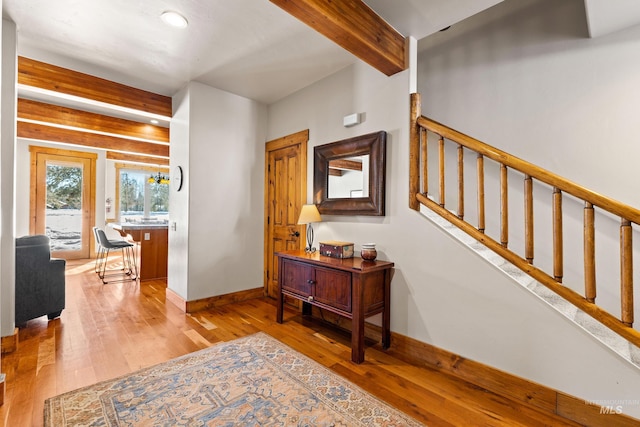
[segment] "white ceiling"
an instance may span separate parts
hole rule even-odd
[[[18,29],[18,53],[22,55],[166,95],[172,96],[189,81],[193,80],[269,104],[335,72],[357,61],[355,57],[267,0],[54,0],[3,0],[3,16],[15,22]],[[405,35],[415,34],[418,39],[502,0],[367,0],[369,4]],[[187,17],[189,24],[187,29],[170,28],[159,19],[164,10],[177,10]]]
[[[15,21],[18,31],[18,54],[169,96],[193,80],[268,104],[278,100],[357,61],[355,57],[266,0],[3,0],[3,18]],[[375,11],[406,36],[412,36],[419,40],[503,0],[365,0]],[[187,29],[170,28],[159,19],[164,10],[177,10],[190,21]],[[618,25],[629,25],[628,7],[617,10]],[[606,4],[610,8],[614,7],[609,0],[584,0],[591,6]],[[601,13],[588,14],[590,25],[596,25]],[[607,15],[607,30],[616,25],[615,16]],[[639,1],[625,0],[628,6]]]
[[[590,37],[594,38],[618,31],[622,29],[636,25],[640,22],[640,1],[636,0],[616,0],[613,2],[610,0],[584,0]]]

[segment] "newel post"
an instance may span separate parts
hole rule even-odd
[[[415,197],[420,191],[420,133],[417,121],[421,114],[421,98],[419,93],[411,93],[410,123],[410,148],[409,153],[410,157],[409,170],[409,207],[414,210],[419,211],[419,202]]]

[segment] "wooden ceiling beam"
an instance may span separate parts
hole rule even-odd
[[[19,98],[17,106],[18,120],[26,120],[83,129],[87,131],[101,132],[119,135],[130,138],[136,138],[158,142],[169,143],[169,128],[117,118],[37,101]]]
[[[168,118],[172,117],[172,101],[171,97],[164,96],[86,74],[20,56],[18,56],[18,84],[24,85],[46,90],[65,94],[153,114]]]
[[[395,74],[406,69],[408,65],[405,37],[398,32],[378,15],[361,0],[269,0],[287,12],[388,76]]]
[[[80,146],[147,155],[169,157],[169,145],[156,143],[139,141],[123,138],[69,129],[22,121],[17,121],[17,136],[21,138],[71,144]]]
[[[329,160],[329,168],[340,169],[352,170],[357,171],[362,171],[362,162],[350,160],[342,159],[338,159],[334,160]]]
[[[169,166],[169,159],[167,158],[151,157],[118,152],[111,151],[107,151],[106,156],[108,160],[122,161],[139,163]]]

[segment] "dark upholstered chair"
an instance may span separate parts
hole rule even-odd
[[[34,235],[16,238],[15,304],[15,325],[21,325],[31,319],[46,315],[50,320],[59,316],[65,307],[65,269],[66,261],[62,259],[52,259],[50,255],[50,246],[49,237],[42,235]]]

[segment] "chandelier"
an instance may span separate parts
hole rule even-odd
[[[171,182],[170,181],[169,177],[164,175],[159,172],[158,171],[157,175],[151,175],[148,180],[148,183],[154,184],[152,183],[167,185]]]

